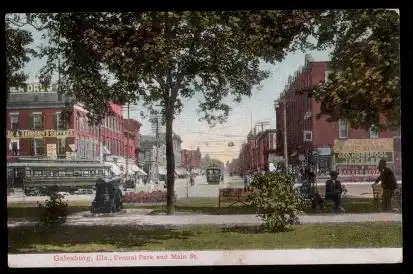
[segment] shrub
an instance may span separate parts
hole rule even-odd
[[[265,230],[278,232],[279,231],[283,231],[290,226],[299,223],[298,215],[303,213],[303,209],[309,205],[309,201],[304,198],[294,186],[293,178],[284,174],[276,173],[263,174],[265,175],[259,174],[255,175],[251,183],[251,192],[249,200],[256,208],[258,217],[263,220]]]
[[[50,231],[54,231],[59,227],[66,222],[67,217],[68,213],[68,206],[67,202],[63,200],[64,196],[61,194],[55,192],[49,193],[49,199],[45,201],[44,205],[40,203],[39,207],[41,211],[40,220],[40,226],[46,230]]]

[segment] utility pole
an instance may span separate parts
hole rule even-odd
[[[127,125],[127,131],[126,154],[126,181],[128,180],[129,170],[129,165],[128,167],[129,159],[129,132],[130,126],[129,128],[130,111],[130,104],[128,101],[127,108],[127,118],[128,116]]]
[[[286,98],[284,94],[283,99],[283,115],[284,133],[284,150],[285,166],[285,170],[287,176],[288,174],[288,157],[287,140],[287,119],[286,114],[287,116],[286,107]]]
[[[103,147],[102,140],[101,125],[101,121],[99,124],[99,160],[102,165],[103,162]]]
[[[155,164],[155,173],[156,183],[158,183],[159,177],[159,167],[158,163],[159,159],[159,120],[157,115],[156,118],[155,125],[156,143],[156,147]]]

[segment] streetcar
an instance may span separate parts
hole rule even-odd
[[[54,162],[27,162],[9,163],[7,164],[8,176],[8,187],[13,189],[16,188],[22,188],[25,194],[30,196],[37,195],[46,195],[52,189],[55,191],[73,193],[79,189],[91,189],[95,187],[97,178],[101,176],[109,178],[113,177],[110,164],[90,163],[83,162],[79,163],[56,161]]]
[[[210,184],[219,184],[222,180],[222,176],[223,176],[222,172],[220,168],[215,166],[211,166],[207,168],[205,174],[206,172],[207,183]]]

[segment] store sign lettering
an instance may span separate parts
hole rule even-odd
[[[377,165],[380,160],[380,159],[384,159],[388,162],[393,162],[393,153],[391,152],[376,152],[370,151],[368,152],[360,152],[342,153],[338,153],[336,154],[336,158],[335,160],[338,165],[342,164],[363,165]]]
[[[57,86],[56,84],[45,86],[41,84],[37,83],[32,83],[28,84],[25,84],[21,86],[17,87],[10,87],[10,93],[37,93],[56,92],[57,90]]]
[[[28,130],[8,131],[7,134],[8,138],[35,138],[54,137],[73,137],[74,135],[74,130],[70,129],[68,130]]]

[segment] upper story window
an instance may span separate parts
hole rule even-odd
[[[62,116],[61,112],[56,112],[55,116],[56,118],[56,129],[59,130],[63,130],[67,129],[67,122]]]
[[[39,130],[43,129],[43,117],[42,113],[33,113],[32,118],[32,126],[33,130]]]
[[[348,121],[345,119],[340,119],[339,122],[339,138],[348,138]]]
[[[371,138],[379,138],[379,130],[377,126],[372,126],[369,131],[370,137]]]
[[[10,126],[12,131],[18,130],[19,116],[19,114],[17,113],[11,113],[10,116]]]

